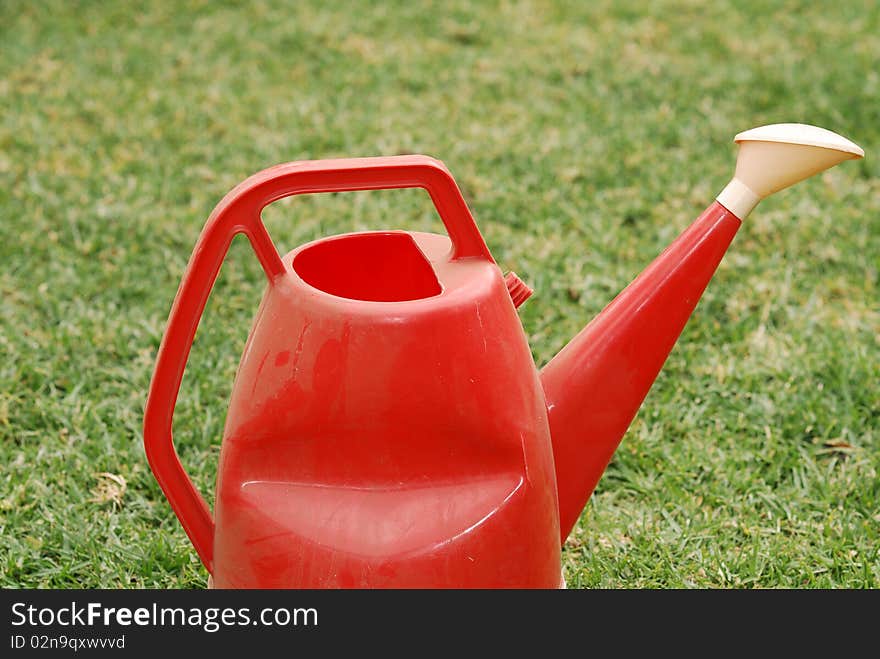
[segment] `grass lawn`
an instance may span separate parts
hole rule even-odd
[[[156,353],[173,296],[200,229],[215,203],[242,178],[273,163],[301,159],[422,152],[443,159],[459,181],[495,258],[537,289],[520,314],[539,366],[548,360],[710,202],[732,174],[734,133],[761,124],[793,120],[828,127],[858,142],[867,154],[765,202],[747,220],[566,546],[563,559],[569,587],[880,587],[880,303],[877,296],[880,259],[880,4],[856,2],[702,2],[435,3],[286,3],[276,2],[44,3],[3,0],[0,20],[0,587],[202,587],[207,575],[148,469],[141,442],[142,411]],[[189,362],[175,419],[177,450],[203,492],[212,493],[227,400],[238,361],[265,279],[247,244],[238,237],[212,296]],[[319,236],[369,227],[443,230],[421,190],[296,198],[266,209],[266,224],[282,251]]]

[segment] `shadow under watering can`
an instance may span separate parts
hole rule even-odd
[[[505,277],[493,259],[448,169],[439,161],[423,156],[307,161],[279,165],[252,176],[230,192],[211,214],[196,246],[173,305],[151,385],[143,426],[147,457],[159,483],[217,587],[267,588],[378,587],[558,587],[561,583],[561,547],[742,222],[762,198],[847,159],[863,157],[860,147],[829,131],[799,124],[776,124],[740,133],[736,176],[701,215],[542,370],[537,370],[515,309],[532,293],[512,272]],[[214,516],[184,471],[172,446],[171,419],[198,321],[233,236],[246,234],[269,281],[235,379],[222,443]],[[411,187],[427,189],[449,235],[389,230],[321,238],[280,257],[259,217],[264,206],[288,195]]]

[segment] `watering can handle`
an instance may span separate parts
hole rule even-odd
[[[144,441],[147,458],[159,484],[208,571],[213,573],[214,522],[209,507],[184,470],[173,446],[172,431],[173,413],[193,339],[206,303],[234,235],[243,233],[247,236],[270,282],[285,272],[285,267],[261,219],[261,211],[267,204],[295,194],[420,187],[427,190],[450,236],[453,246],[452,259],[476,257],[494,262],[452,176],[440,161],[421,155],[402,156],[294,162],[278,165],[253,175],[228,193],[211,213],[197,242],[174,301],[157,359],[144,415]]]

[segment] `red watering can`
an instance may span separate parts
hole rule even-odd
[[[297,587],[523,587],[554,588],[561,585],[561,547],[742,221],[763,197],[847,159],[864,156],[859,146],[827,130],[798,124],[778,124],[741,133],[735,140],[741,145],[735,177],[703,214],[539,373],[515,310],[532,292],[513,273],[505,277],[493,259],[451,174],[440,161],[421,156],[309,161],[279,165],[252,176],[230,192],[211,214],[199,239],[173,305],[151,385],[144,421],[145,448],[152,470],[217,587]],[[183,470],[172,444],[171,427],[176,398],[199,319],[232,237],[246,234],[269,281],[236,376],[221,449],[214,516]],[[319,239],[280,257],[260,219],[261,210],[273,201],[295,194],[413,187],[427,189],[449,235],[395,231],[355,233]]]

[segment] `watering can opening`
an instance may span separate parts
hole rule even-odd
[[[403,232],[365,232],[337,236],[317,241],[299,251],[292,261],[292,267],[303,281],[314,288],[334,296],[361,301],[390,302],[409,301],[433,297],[441,293],[442,289],[433,268],[410,234]]]

